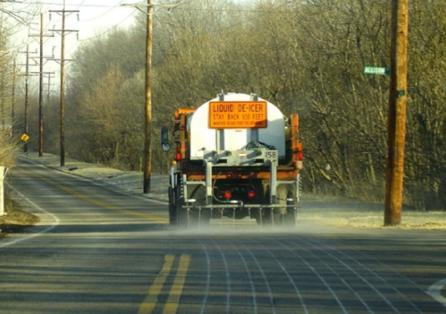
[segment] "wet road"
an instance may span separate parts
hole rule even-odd
[[[446,277],[446,249],[444,232],[424,231],[376,230],[372,232],[330,229],[317,226],[300,225],[294,230],[235,230],[230,227],[182,231],[167,226],[167,209],[165,204],[126,194],[82,179],[30,164],[22,164],[13,170],[9,182],[17,192],[16,196],[32,211],[41,212],[42,224],[25,232],[0,240],[0,313],[252,313],[445,313],[446,307],[426,293],[430,286]]]

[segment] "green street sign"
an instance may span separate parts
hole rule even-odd
[[[388,75],[390,74],[390,70],[389,69],[384,67],[380,67],[366,66],[364,69],[364,74],[379,75]]]

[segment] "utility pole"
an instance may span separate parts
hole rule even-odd
[[[39,135],[38,144],[38,151],[39,157],[43,156],[44,132],[43,133],[44,128],[43,119],[43,111],[42,107],[43,103],[43,69],[44,63],[43,58],[44,60],[43,51],[43,37],[54,37],[54,35],[44,35],[44,17],[43,13],[40,13],[40,33],[33,35],[29,35],[29,37],[39,37],[40,54],[39,57],[39,73],[38,71],[39,79],[39,93],[38,126],[38,131]]]
[[[145,69],[146,67],[145,76],[145,94],[144,117],[144,141],[143,164],[143,193],[149,193],[151,189],[152,158],[152,79],[152,57],[153,35],[153,9],[154,5],[151,0],[147,0],[146,9],[144,10],[135,4],[121,4],[121,6],[133,6],[142,12],[146,14],[146,50]],[[171,10],[180,5],[182,1],[179,1],[178,3],[159,5],[159,7],[163,7]]]
[[[144,145],[143,168],[144,175],[143,190],[145,194],[150,192],[151,186],[152,158],[152,147],[151,143],[152,137],[152,54],[153,32],[153,6],[151,0],[147,0],[146,33],[146,54],[145,91],[145,119],[144,128],[145,140]]]
[[[14,131],[15,115],[15,98],[16,78],[16,59],[13,60],[12,77],[12,85],[11,108],[11,137],[15,136],[14,135]]]
[[[24,129],[23,133],[28,135],[29,131],[28,120],[28,93],[29,87],[28,89],[29,71],[29,46],[27,43],[25,55],[26,53],[25,73],[25,93],[24,114]],[[24,152],[27,153],[28,151],[28,145],[26,141],[24,144]]]
[[[25,65],[25,74],[22,76],[25,76],[25,84],[24,115],[24,129],[23,133],[27,135],[29,135],[28,117],[29,97],[29,78],[31,75],[29,69],[30,64],[29,63],[30,56],[31,52],[29,50],[29,44],[27,44],[26,47],[26,51],[22,51],[19,53],[24,53],[25,55],[26,61],[24,65]],[[24,143],[24,152],[27,153],[28,151],[28,145],[26,140]]]
[[[38,152],[39,157],[43,157],[43,116],[42,112],[43,90],[43,13],[40,13],[40,40],[39,45],[40,43],[39,70],[39,110],[38,127],[39,131]]]
[[[5,130],[6,125],[5,114],[4,88],[5,88],[5,74],[2,70],[0,81],[0,96],[1,112],[1,116],[2,130]]]
[[[61,37],[61,46],[60,69],[60,97],[59,108],[60,138],[60,166],[65,166],[65,141],[64,118],[65,103],[64,96],[64,86],[65,82],[64,79],[65,61],[67,61],[65,58],[65,37],[66,33],[74,32],[78,32],[78,30],[74,30],[66,29],[66,16],[73,13],[79,13],[79,10],[65,10],[65,0],[63,2],[63,10],[50,10],[49,13],[56,13],[60,14],[62,19],[61,24],[61,29],[57,30],[52,30],[60,33]]]
[[[401,211],[403,200],[404,163],[407,108],[408,96],[407,82],[408,68],[408,35],[409,7],[408,0],[392,0],[392,32],[391,55],[391,72],[388,121],[388,152],[386,178],[386,189],[384,226],[398,225],[401,221]]]
[[[60,125],[60,166],[65,166],[65,145],[64,141],[65,137],[64,124],[64,96],[64,79],[65,45],[65,0],[64,1],[64,5],[62,15],[61,41],[60,74],[60,115],[59,119]]]

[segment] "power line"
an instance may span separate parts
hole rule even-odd
[[[79,4],[76,5],[78,10],[79,9],[84,5],[84,4],[86,0],[82,0]]]
[[[117,5],[96,4],[82,4],[80,7],[80,4],[66,4],[66,7],[79,7],[77,8],[84,7],[90,7],[103,8],[107,8],[112,7]],[[60,3],[56,2],[28,2],[29,4],[40,5],[58,6],[62,5]]]
[[[80,21],[81,23],[90,22],[100,18],[106,15],[115,9],[120,8],[121,8],[118,4],[117,6],[111,7],[107,10],[98,15],[91,18],[85,19],[81,19]]]
[[[137,11],[137,9],[134,9],[133,11],[122,20],[118,23],[109,28],[103,32],[99,34],[83,39],[79,40],[79,42],[84,42],[96,39],[112,31],[118,26],[119,26],[124,23],[127,19],[134,15]]]

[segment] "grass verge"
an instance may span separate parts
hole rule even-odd
[[[365,202],[340,197],[314,194],[306,194],[303,198],[302,207],[298,215],[300,221],[305,221],[342,228],[345,227],[351,227],[361,229],[390,229],[384,226],[384,204],[379,203]],[[390,228],[393,229],[418,230],[446,230],[446,210],[428,211],[421,211],[408,208],[403,208],[402,213],[402,220],[401,224]]]
[[[35,215],[26,212],[22,210],[18,203],[10,199],[5,199],[5,207],[6,215],[0,218],[0,238],[5,236],[6,234],[20,232],[24,229],[32,226],[39,222],[39,218]]]

